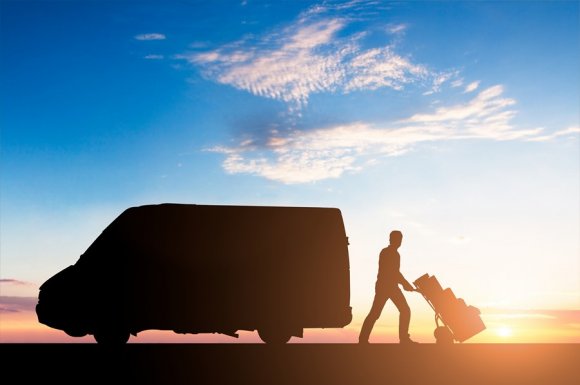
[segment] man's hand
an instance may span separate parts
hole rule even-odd
[[[415,291],[415,288],[408,282],[403,282],[403,286],[404,290],[411,292],[411,291]]]

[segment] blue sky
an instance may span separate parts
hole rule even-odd
[[[73,263],[105,226],[127,206],[165,202],[321,206],[341,207],[351,242],[353,302],[361,313],[370,305],[378,252],[385,245],[387,232],[398,227],[406,234],[402,269],[412,280],[426,272],[437,274],[483,305],[496,306],[578,308],[580,301],[580,225],[579,188],[580,66],[578,2],[305,2],[251,1],[103,2],[2,1],[0,5],[1,173],[1,277],[30,283],[18,286],[2,285],[2,295],[36,295],[36,287],[61,268]]]

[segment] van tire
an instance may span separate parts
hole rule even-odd
[[[284,345],[289,341],[292,336],[292,334],[289,330],[281,328],[271,327],[263,327],[258,329],[258,333],[263,342],[270,345]]]
[[[126,344],[129,339],[130,335],[128,331],[117,330],[111,329],[103,329],[95,332],[94,337],[96,341],[99,345],[114,346],[122,345]]]

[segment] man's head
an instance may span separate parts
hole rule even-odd
[[[390,245],[396,248],[400,247],[402,242],[403,235],[402,235],[401,231],[395,230],[391,232],[389,237]]]

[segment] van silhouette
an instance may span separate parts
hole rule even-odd
[[[39,300],[36,310],[39,322],[64,331],[71,336],[93,335],[98,343],[119,344],[126,343],[130,336],[149,329],[173,330],[177,333],[220,333],[237,337],[238,330],[257,331],[265,343],[285,343],[293,336],[302,337],[304,328],[342,328],[351,322],[348,243],[340,210],[335,208],[220,206],[174,204],[161,204],[129,208],[113,221],[81,256],[78,261],[49,279],[40,287]]]

